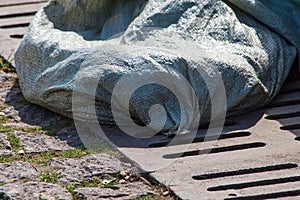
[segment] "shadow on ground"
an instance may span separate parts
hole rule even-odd
[[[43,128],[41,129],[52,132],[49,135],[66,142],[70,147],[79,148],[83,147],[83,146],[77,133],[73,123],[73,120],[62,116],[44,108],[37,105],[32,104],[25,100],[20,88],[18,81],[15,81],[10,88],[6,93],[5,97],[5,102],[8,107],[3,110],[8,118],[12,119],[13,122],[12,125],[18,127],[20,124],[20,127],[24,127],[24,125],[29,127],[31,126],[35,127],[37,126]]]

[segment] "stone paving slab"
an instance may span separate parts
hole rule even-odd
[[[70,192],[64,189],[65,185],[76,185],[85,182],[90,182],[96,179],[102,182],[112,179],[117,180],[112,184],[118,184],[119,189],[113,190],[109,188],[97,187],[79,188],[76,190],[78,195],[81,194],[82,199],[127,199],[142,195],[152,194],[151,187],[146,186],[137,176],[131,177],[125,180],[121,174],[124,172],[131,174],[135,169],[131,164],[123,163],[114,156],[103,153],[86,155],[80,158],[49,158],[47,166],[39,166],[40,157],[36,157],[36,163],[32,164],[25,162],[18,162],[4,163],[0,164],[0,184],[6,184],[0,187],[0,199],[48,199],[73,199]],[[40,152],[57,151],[62,153],[66,150],[72,150],[83,147],[75,128],[69,119],[54,113],[41,107],[26,102],[16,81],[18,77],[14,74],[7,74],[0,70],[0,116],[8,119],[8,121],[0,126],[9,128],[14,136],[20,140],[20,145],[25,151],[20,155],[17,153],[12,153],[12,147],[4,133],[0,133],[0,154],[6,152],[11,156],[18,156],[25,158],[31,156],[41,156]],[[55,184],[41,183],[41,173],[48,171],[60,175]],[[23,183],[27,181],[37,181],[35,182]],[[50,132],[46,131],[50,128]]]
[[[25,179],[34,180],[38,180],[39,178],[39,174],[35,168],[30,164],[25,162],[14,162],[10,163],[6,163],[0,164],[0,183],[10,183],[23,180]]]
[[[75,189],[74,192],[82,197],[82,198],[92,200],[108,200],[112,199],[116,200],[131,199],[140,196],[152,195],[153,193],[150,187],[143,184],[144,183],[138,182],[134,182],[132,183],[126,184],[122,184],[116,185],[120,188],[118,189],[110,189],[97,187],[79,188]]]
[[[53,184],[38,182],[29,182],[25,183],[18,183],[8,184],[0,187],[0,199],[3,200],[58,200],[56,199],[65,200],[73,200],[73,198],[71,194],[65,189],[57,185]]]
[[[22,146],[26,152],[27,153],[38,153],[50,151],[57,151],[72,150],[76,149],[76,147],[70,146],[67,141],[68,140],[62,140],[57,136],[53,137],[45,134],[35,133],[28,133],[16,131],[15,130],[14,134],[16,137],[20,139]],[[72,137],[76,137],[79,144],[78,148],[82,147],[75,134],[75,136],[69,136]],[[67,138],[68,136],[63,136]]]
[[[5,155],[11,155],[12,153],[11,149],[12,149],[11,145],[10,144],[7,140],[7,136],[4,134],[0,133],[0,156]]]
[[[81,182],[88,182],[93,180],[93,178],[100,178],[106,175],[114,174],[118,174],[125,169],[121,162],[117,159],[109,155],[105,154],[92,154],[81,158],[58,158],[60,159],[54,158],[49,160],[49,166],[57,169],[56,172],[62,175],[58,182],[62,184],[76,183]]]

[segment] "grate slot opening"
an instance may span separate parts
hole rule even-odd
[[[206,174],[193,176],[192,178],[196,180],[205,180],[218,178],[234,176],[249,174],[261,173],[265,172],[276,171],[285,170],[295,168],[299,167],[298,166],[297,164],[289,163],[285,164],[275,165],[270,166],[260,167],[256,168],[242,169],[234,171],[223,172],[217,173]]]
[[[274,179],[265,180],[249,182],[244,183],[234,184],[222,185],[214,187],[210,187],[206,190],[211,191],[220,191],[234,189],[241,189],[253,187],[263,186],[279,184],[287,183],[296,182],[300,181],[300,176],[293,176],[295,177],[290,177]]]
[[[209,141],[218,140],[230,139],[232,138],[247,137],[251,135],[251,133],[249,132],[235,132],[237,133],[232,133],[224,134],[213,136],[199,136],[194,139],[192,143],[197,143]],[[164,147],[168,145],[172,140],[170,140],[172,139],[160,142],[150,144],[149,147]],[[173,143],[172,145],[190,144],[191,143],[191,139],[184,139],[180,140],[179,138],[179,140]]]
[[[293,190],[280,192],[274,193],[265,194],[249,196],[239,197],[229,198],[223,199],[226,200],[257,200],[261,200],[273,198],[277,198],[290,197],[299,196],[300,194],[300,189],[296,190]]]
[[[20,24],[16,24],[6,25],[0,26],[0,28],[4,29],[15,28],[21,27],[25,27],[29,26],[30,23],[18,23]]]
[[[35,12],[20,13],[9,14],[5,15],[0,15],[0,19],[3,18],[8,18],[19,17],[28,16],[32,16],[36,14],[36,10]]]
[[[300,88],[291,88],[285,87],[287,88],[282,88],[280,92],[278,93],[281,94],[290,94],[295,92],[299,92],[300,90]]]
[[[289,125],[280,127],[281,130],[291,130],[300,129],[300,124],[292,124],[294,125]]]
[[[285,119],[288,118],[298,117],[300,116],[300,112],[293,112],[291,113],[282,114],[272,115],[267,116],[264,118],[271,120]]]
[[[237,124],[237,122],[231,119],[226,119],[224,123],[225,124],[218,122],[217,121],[214,127],[214,128],[219,127],[224,127],[222,126],[227,127],[233,126]],[[203,124],[198,127],[200,130],[204,130],[208,129],[212,122],[204,124]]]
[[[268,105],[265,107],[267,108],[282,107],[282,106],[295,105],[300,104],[300,100],[288,100],[286,101],[276,102],[272,102]]]
[[[256,143],[252,143],[236,145],[231,146],[223,147],[208,149],[191,151],[179,153],[169,154],[163,156],[163,158],[168,159],[174,159],[182,157],[194,156],[206,154],[210,154],[226,152],[249,149],[262,147],[266,146],[266,144],[261,142],[254,142]]]
[[[295,139],[296,141],[300,141],[300,137],[296,137]]]
[[[300,79],[288,82],[285,83],[279,92],[279,94],[290,94],[295,92],[299,92],[300,90],[299,80]]]
[[[18,3],[10,3],[2,5],[0,5],[0,7],[6,7],[15,6],[19,6],[31,4],[36,4],[40,3],[47,2],[47,0],[42,0],[40,1],[33,1]]]
[[[22,39],[24,35],[22,34],[14,34],[9,36],[12,38],[17,39]]]

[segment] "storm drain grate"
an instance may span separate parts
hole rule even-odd
[[[227,123],[219,139],[215,136],[204,137],[206,130],[201,130],[193,140],[187,135],[172,144],[168,145],[174,139],[165,136],[159,135],[146,139],[139,139],[126,135],[119,130],[112,128],[106,131],[111,142],[118,146],[119,150],[136,163],[143,170],[149,173],[153,178],[171,188],[176,195],[182,199],[230,199],[234,200],[243,199],[300,199],[300,160],[299,156],[300,150],[300,84],[298,76],[290,77],[278,96],[267,108],[230,119],[231,123]],[[162,167],[156,170],[152,170],[147,167],[155,165],[155,163],[161,163]]]
[[[0,44],[1,48],[0,50],[0,54],[9,59],[13,61],[13,55],[25,33],[29,24],[37,10],[43,6],[47,0],[1,0],[0,3]]]

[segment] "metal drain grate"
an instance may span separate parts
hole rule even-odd
[[[184,136],[174,144],[167,146],[173,139],[159,135],[146,139],[138,139],[124,134],[119,130],[112,128],[106,130],[110,141],[117,145],[120,151],[140,166],[141,170],[148,171],[153,178],[171,188],[177,196],[183,199],[230,199],[234,200],[243,199],[300,199],[300,160],[299,156],[300,150],[300,85],[295,75],[288,80],[277,98],[272,102],[268,108],[233,118],[224,128],[224,132],[218,140],[213,136],[204,139],[205,130],[200,130],[196,137],[191,144],[189,136]],[[166,163],[164,168],[153,171],[147,167],[158,163]]]
[[[26,31],[29,24],[37,10],[42,7],[47,0],[1,0],[0,3],[0,44],[1,48],[0,50],[0,54],[8,58],[13,59],[13,55]]]

